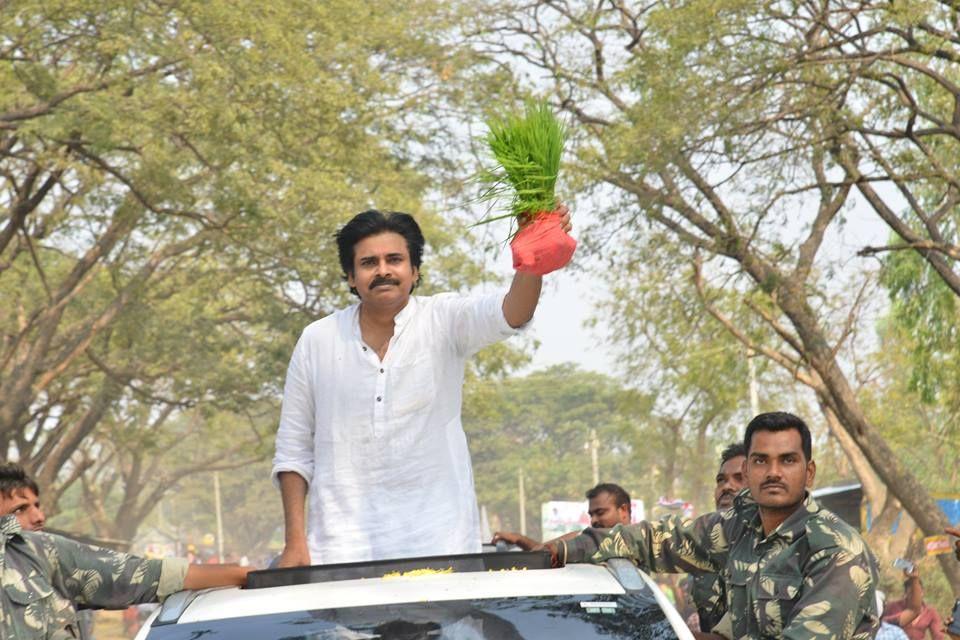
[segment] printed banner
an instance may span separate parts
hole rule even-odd
[[[936,535],[923,538],[926,551],[926,555],[930,556],[943,554],[952,552],[954,547],[949,536],[945,535]]]
[[[590,526],[590,518],[588,514],[588,502],[560,501],[550,501],[541,504],[541,515],[542,541],[548,541],[570,532],[578,532]],[[643,500],[631,500],[631,522],[639,522],[645,519],[645,509]]]

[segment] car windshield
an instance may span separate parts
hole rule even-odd
[[[665,639],[677,637],[656,601],[648,594],[629,593],[620,595],[525,597],[369,606],[275,614],[160,626],[150,630],[149,640],[273,639],[278,640],[520,640]]]

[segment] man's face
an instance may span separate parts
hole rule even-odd
[[[630,514],[627,505],[617,507],[614,496],[607,492],[600,492],[596,497],[589,500],[588,513],[591,520],[591,526],[595,528],[611,528],[618,524],[630,524]]]
[[[735,456],[722,464],[717,474],[714,498],[717,511],[730,508],[736,495],[744,486],[743,465],[745,456]]]
[[[45,523],[45,516],[40,505],[39,497],[30,488],[14,489],[10,496],[6,496],[0,493],[0,515],[15,514],[23,530],[36,531],[42,530]]]
[[[800,433],[795,428],[781,431],[757,431],[753,433],[746,461],[744,465],[749,491],[760,507],[775,510],[795,507],[805,498],[805,488],[812,486],[815,473],[815,465],[813,461],[807,461],[803,453]]]
[[[404,306],[419,275],[418,269],[412,266],[406,241],[401,235],[393,232],[386,232],[372,236],[368,236],[354,245],[354,272],[348,275],[349,286],[356,288],[363,303],[378,306]]]

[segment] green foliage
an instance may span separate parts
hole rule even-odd
[[[876,448],[865,454],[929,536],[940,527],[928,489],[940,481],[926,478],[927,461],[904,454],[885,439],[860,436],[879,434],[887,398],[900,397],[904,404],[893,429],[913,429],[913,438],[940,443],[956,431],[947,391],[956,379],[957,311],[950,293],[931,286],[939,277],[960,292],[957,250],[960,139],[955,122],[960,53],[954,34],[960,11],[955,3],[909,0],[886,3],[839,2],[815,4],[734,0],[670,0],[646,5],[577,2],[536,4],[527,12],[497,1],[483,7],[478,48],[499,52],[498,64],[514,70],[519,87],[532,67],[578,124],[571,162],[572,183],[603,205],[594,237],[586,244],[604,252],[603,277],[614,285],[605,317],[616,318],[612,337],[631,361],[630,376],[682,406],[730,408],[724,401],[714,403],[711,392],[734,387],[742,357],[712,358],[726,346],[721,337],[711,346],[711,322],[704,321],[704,305],[724,318],[725,331],[761,348],[780,371],[762,406],[779,409],[802,406],[812,390],[836,409],[847,430],[862,445]],[[872,316],[877,313],[874,264],[854,256],[867,235],[843,221],[857,201],[878,214],[873,223],[894,229],[898,251],[884,275],[902,325],[886,337],[917,349],[911,360],[915,386],[931,403],[930,423],[920,421],[910,391],[894,393],[907,368],[875,370]],[[878,385],[869,416],[851,391],[870,384]],[[693,359],[682,357],[686,349],[713,364],[714,384]],[[955,590],[960,588],[960,570],[950,563],[944,567]],[[697,288],[677,281],[697,264]],[[935,469],[956,468],[949,454]],[[680,391],[699,389],[707,402]],[[668,404],[663,416],[684,414]]]
[[[556,206],[555,187],[566,137],[565,128],[546,101],[532,102],[527,103],[523,113],[512,113],[503,118],[494,118],[489,121],[486,142],[498,166],[483,172],[479,178],[481,182],[489,185],[481,195],[481,201],[497,200],[510,196],[510,213],[485,219],[485,222],[504,218],[550,211]]]
[[[559,365],[521,377],[511,377],[498,382],[478,380],[465,385],[463,421],[470,445],[478,500],[507,530],[519,530],[518,499],[518,472],[522,467],[525,477],[528,529],[534,537],[539,535],[540,503],[549,500],[584,500],[584,494],[592,485],[591,452],[585,448],[592,428],[596,429],[601,442],[600,463],[601,480],[622,484],[628,491],[639,493],[645,471],[635,463],[623,435],[644,421],[642,396],[624,389],[613,380],[602,375],[578,370],[574,365]]]
[[[232,433],[216,416],[226,413],[249,418],[275,406],[293,344],[304,325],[353,300],[342,280],[332,233],[356,212],[373,206],[415,213],[429,239],[426,292],[472,285],[483,277],[455,221],[423,204],[433,184],[417,147],[436,133],[427,116],[438,98],[437,77],[449,57],[443,41],[452,14],[446,2],[294,2],[240,7],[230,0],[172,4],[73,0],[65,3],[26,1],[0,11],[0,86],[0,333],[0,451],[20,458],[40,476],[50,508],[66,485],[103,477],[102,505],[124,530],[141,516],[138,505],[167,479],[132,472],[160,460],[186,462],[184,436],[220,443],[218,432]],[[266,456],[246,432],[244,455]],[[114,472],[83,464],[112,460]],[[143,496],[131,503],[123,484]]]
[[[960,409],[960,385],[957,381],[960,373],[960,305],[957,297],[918,253],[902,251],[891,254],[885,261],[882,282],[888,291],[891,303],[889,323],[893,325],[889,330],[901,340],[912,347],[912,356],[908,364],[910,389],[917,391],[922,401],[933,404],[938,398]]]
[[[587,490],[593,486],[589,443],[591,429],[596,429],[600,443],[599,456],[600,481],[617,483],[650,508],[660,496],[681,497],[694,502],[699,511],[712,509],[712,480],[722,448],[733,438],[723,426],[711,424],[711,429],[696,436],[696,418],[691,415],[686,421],[658,411],[660,388],[633,389],[611,377],[581,370],[573,365],[560,365],[519,377],[511,377],[498,381],[471,380],[465,387],[463,422],[470,443],[478,500],[502,529],[519,531],[518,494],[518,472],[523,469],[526,494],[526,521],[531,537],[540,536],[540,503],[553,500],[582,501]]]

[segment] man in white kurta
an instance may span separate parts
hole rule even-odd
[[[518,272],[509,291],[488,295],[460,296],[448,293],[424,298],[410,295],[417,282],[423,241],[416,223],[406,214],[359,213],[338,235],[341,262],[351,288],[361,301],[309,325],[299,339],[288,367],[273,472],[284,499],[286,546],[279,566],[340,563],[392,558],[478,552],[482,541],[469,452],[461,421],[462,387],[466,360],[482,348],[509,336],[531,319],[539,297],[541,277]],[[303,514],[304,496],[309,504],[309,521]]]
[[[480,551],[479,524],[470,458],[461,422],[461,393],[466,359],[483,347],[515,333],[502,316],[503,294],[465,298],[449,294],[412,298],[397,316],[395,333],[383,362],[361,339],[358,319],[359,303],[307,326],[296,347],[287,374],[274,471],[296,471],[310,484],[308,544],[313,565],[386,558],[474,552]]]

